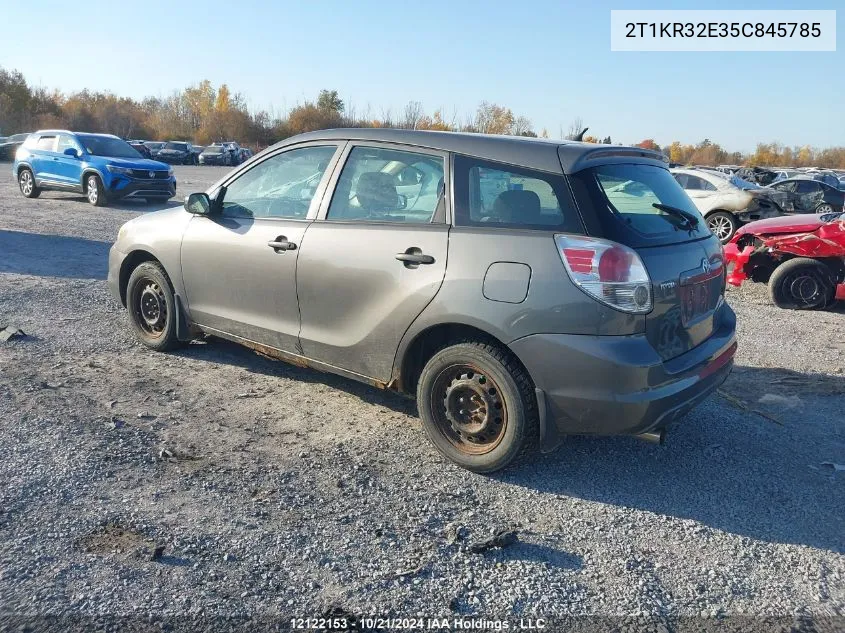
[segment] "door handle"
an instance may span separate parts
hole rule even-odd
[[[413,247],[406,250],[405,252],[396,254],[395,259],[404,262],[407,267],[416,266],[422,264],[426,264],[426,265],[435,263],[434,257],[429,255],[423,254],[419,248]]]
[[[279,236],[274,240],[272,240],[267,243],[268,246],[272,248],[277,252],[282,251],[294,250],[298,247],[296,244],[287,240],[286,236]]]

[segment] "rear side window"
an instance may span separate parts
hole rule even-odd
[[[717,189],[714,185],[700,177],[692,175],[687,175],[687,183],[684,189],[691,190],[703,190],[714,191]]]
[[[696,207],[669,171],[664,168],[648,164],[620,163],[585,169],[570,176],[576,198],[591,235],[602,237],[634,247],[682,242],[707,237],[709,233]],[[654,204],[670,206],[698,217],[698,225],[690,231],[677,217],[655,206]]]
[[[43,136],[38,139],[36,147],[38,150],[47,151],[54,151],[56,140],[56,136]]]
[[[411,223],[430,223],[443,202],[444,184],[444,160],[441,156],[376,147],[359,146],[353,148],[339,178],[327,215],[328,220]]]
[[[584,227],[578,212],[571,203],[564,176],[498,163],[494,163],[456,154],[454,161],[455,186],[455,224],[461,226],[476,226],[490,228],[513,228],[547,230],[583,234]]]

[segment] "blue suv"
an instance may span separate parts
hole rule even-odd
[[[80,133],[58,130],[44,130],[31,134],[17,152],[13,166],[13,172],[23,195],[28,198],[36,198],[45,190],[67,191],[85,194],[91,204],[104,207],[110,201],[125,198],[144,199],[149,202],[166,200],[176,195],[176,182],[172,168],[163,163],[145,158],[127,143],[114,135]]]

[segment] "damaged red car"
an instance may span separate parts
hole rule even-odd
[[[738,287],[747,279],[768,284],[772,300],[778,307],[790,309],[823,309],[838,300],[845,300],[845,211],[818,215],[792,215],[755,221],[740,228],[724,249],[728,270],[727,282]]]

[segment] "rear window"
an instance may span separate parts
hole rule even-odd
[[[510,228],[548,230],[584,234],[584,226],[578,213],[571,201],[563,175],[537,171],[500,163],[495,163],[457,154],[454,163],[455,185],[455,224],[462,226],[476,226],[488,228]]]
[[[702,218],[693,203],[669,171],[664,168],[646,164],[627,163],[600,166],[583,170],[570,177],[579,207],[591,234],[635,247],[681,242],[707,237],[709,233]],[[690,231],[683,221],[653,205],[667,205],[694,215],[699,219],[698,225]]]

